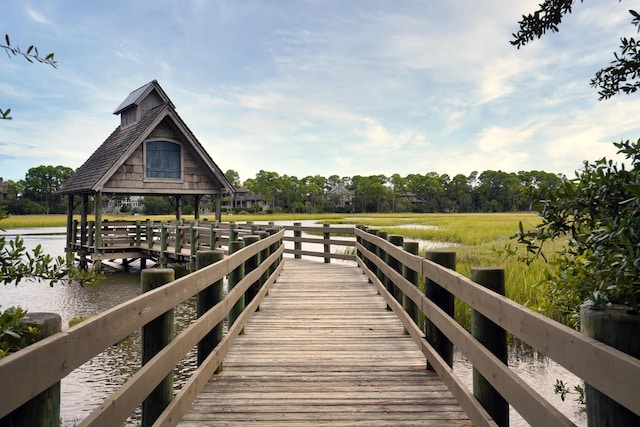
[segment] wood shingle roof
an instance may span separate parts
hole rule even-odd
[[[155,80],[133,91],[117,109],[116,113],[141,104],[153,91],[152,102],[158,105],[146,103],[143,114],[137,122],[117,127],[112,133],[75,173],[60,190],[60,194],[92,194],[105,189],[114,193],[175,195],[180,194],[204,194],[209,190],[233,192],[233,187],[220,169],[177,113],[174,106]],[[144,183],[142,146],[144,142],[154,132],[170,132],[173,139],[179,141],[185,149],[185,155],[190,155],[190,164],[184,167],[185,178],[178,182],[162,182]],[[138,175],[124,174],[134,167],[127,164],[134,155],[138,156]],[[123,175],[116,179],[117,174]]]

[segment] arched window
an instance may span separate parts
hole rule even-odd
[[[148,141],[145,146],[146,150],[146,170],[145,177],[150,178],[177,179],[181,179],[182,175],[181,145],[168,141]]]

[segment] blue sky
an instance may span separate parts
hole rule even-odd
[[[58,69],[0,55],[0,108],[12,108],[13,121],[0,121],[0,177],[21,180],[30,167],[46,164],[79,167],[120,123],[112,113],[131,91],[156,78],[191,129],[222,170],[235,169],[245,181],[262,169],[301,178],[308,175],[339,176],[424,173],[456,174],[493,169],[511,172],[533,169],[572,174],[584,161],[614,155],[613,141],[640,138],[640,96],[621,95],[601,102],[589,83],[595,72],[610,62],[622,36],[635,36],[627,9],[640,7],[637,0],[578,3],[557,32],[518,50],[508,44],[522,14],[534,11],[540,0],[439,0],[421,1],[399,0],[216,0],[146,1],[4,0],[0,17],[0,34],[8,33],[14,46],[37,45],[41,54],[55,52]]]

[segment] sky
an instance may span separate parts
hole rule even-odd
[[[577,3],[555,34],[549,34],[518,50],[509,43],[522,15],[535,11],[540,0],[179,0],[109,0],[1,0],[0,35],[9,34],[12,46],[37,46],[41,55],[54,51],[58,69],[0,53],[0,109],[11,108],[12,120],[0,120],[0,178],[22,180],[29,168],[41,165],[81,166],[120,123],[114,111],[130,92],[154,79],[158,81],[188,126],[222,170],[235,169],[243,182],[263,170],[296,177],[413,174],[469,174],[474,171],[499,170],[510,172],[541,170],[573,176],[586,159],[615,158],[614,141],[640,139],[640,95],[619,95],[602,102],[590,82],[596,71],[610,63],[622,36],[637,36],[627,9],[640,7],[640,0]]]

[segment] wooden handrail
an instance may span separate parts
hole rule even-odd
[[[0,377],[13,387],[0,388],[0,417],[4,416],[112,344],[121,340],[159,315],[196,294],[258,254],[279,245],[260,266],[246,275],[223,300],[188,327],[79,425],[107,425],[126,418],[147,394],[204,335],[223,318],[246,290],[259,280],[263,284],[256,296],[240,315],[222,341],[194,373],[157,421],[155,425],[174,425],[223,359],[233,340],[257,307],[282,268],[281,257],[285,253],[323,258],[355,260],[401,320],[405,328],[476,425],[491,426],[495,424],[473,395],[425,338],[424,333],[402,306],[402,298],[389,292],[384,282],[389,281],[439,328],[526,420],[534,425],[573,425],[571,421],[535,391],[401,274],[400,269],[389,266],[384,260],[387,254],[422,277],[433,281],[503,328],[637,414],[640,414],[640,361],[484,288],[468,278],[421,257],[410,253],[382,238],[355,227],[293,225],[283,229],[250,245],[218,262],[120,305],[65,331],[37,343],[0,361]],[[198,236],[183,232],[188,241],[225,243],[225,224],[198,224],[177,227],[198,231]],[[284,248],[284,241],[356,248],[357,255],[329,253],[331,249],[320,251]],[[127,226],[144,232],[150,243],[160,235],[156,227],[161,224],[132,223]],[[274,226],[252,225],[235,229],[239,233],[270,229]],[[306,237],[285,235],[285,230],[312,233]],[[355,235],[356,243],[338,236]],[[592,369],[606,363],[607,370]],[[148,241],[140,239],[142,247],[149,247]],[[110,227],[116,223],[105,223],[102,227]]]
[[[386,240],[356,228],[357,237],[380,248],[420,275],[434,281],[503,328],[612,398],[633,412],[640,415],[640,402],[637,398],[640,393],[640,360],[604,344],[486,289],[462,275],[418,256],[410,254]],[[357,243],[356,247],[362,258],[357,261],[373,282],[379,281],[364,261],[369,260],[388,277],[428,316],[489,380],[493,379],[492,385],[501,392],[528,422],[545,425],[545,419],[558,425],[574,425],[515,375],[503,364],[481,346],[449,316],[445,314],[400,274],[389,267],[373,252],[367,249],[363,244]],[[413,338],[424,348],[424,340],[422,334]],[[606,363],[607,371],[592,368]],[[447,370],[441,368],[440,376],[447,375]],[[395,297],[387,295],[387,303]],[[402,319],[410,319],[402,315]]]
[[[45,389],[59,381],[75,369],[101,352],[106,348],[120,341],[163,313],[190,298],[224,276],[250,258],[268,247],[278,244],[280,249],[267,259],[260,271],[247,276],[247,284],[252,278],[255,282],[262,272],[278,260],[283,250],[281,242],[284,231],[282,230],[241,250],[225,259],[172,282],[159,288],[136,297],[63,332],[54,335],[0,360],[0,377],[13,387],[0,387],[0,417],[3,417]],[[215,311],[217,317],[232,305],[228,302],[236,294],[229,294]],[[148,367],[143,372],[149,371],[157,373],[157,368]],[[138,396],[137,405],[145,396]]]

